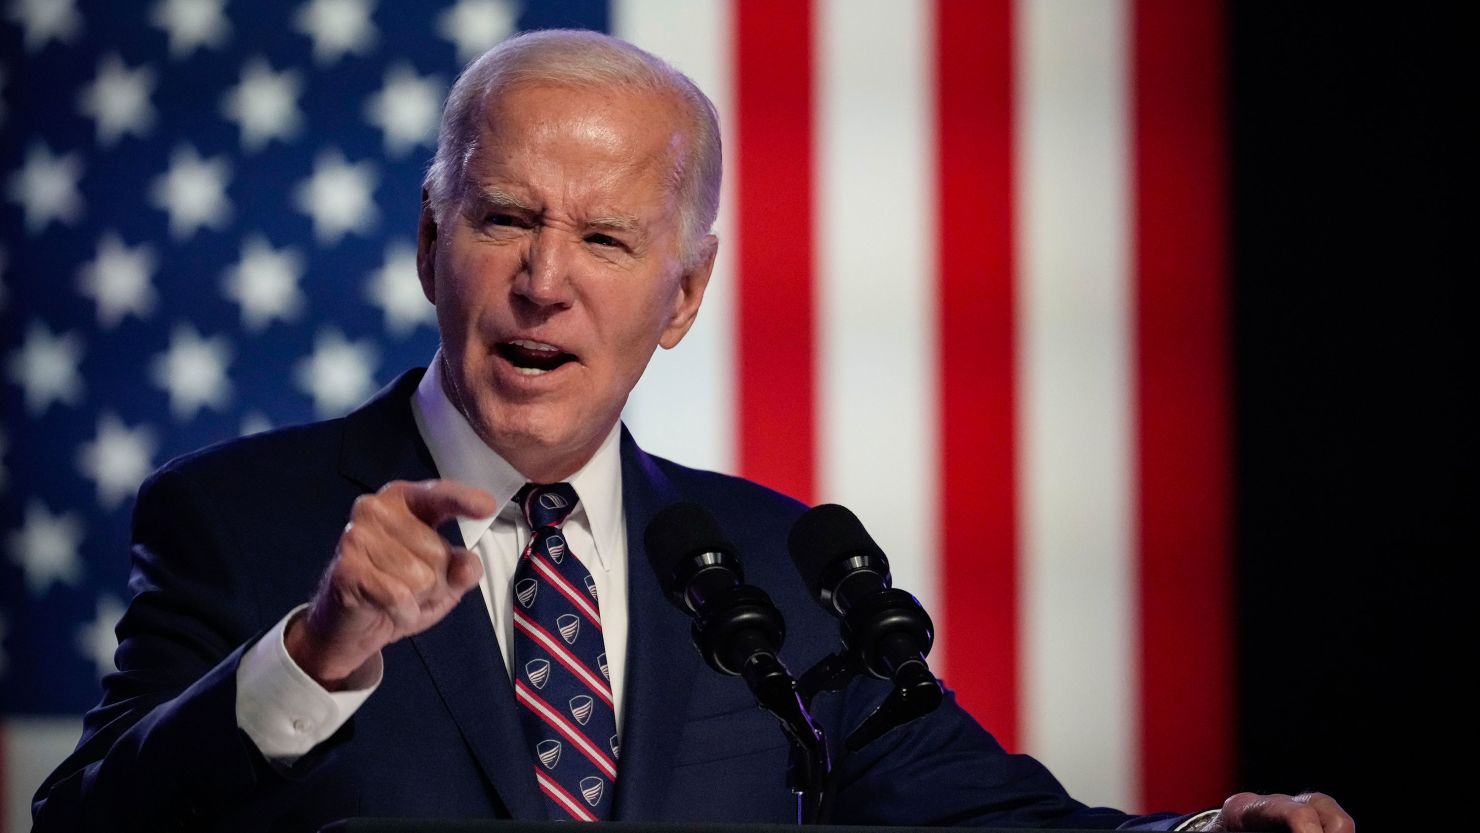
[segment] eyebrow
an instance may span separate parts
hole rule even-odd
[[[508,192],[496,188],[480,187],[476,189],[475,198],[483,207],[510,209],[534,214],[534,208]]]
[[[533,207],[511,193],[495,187],[478,186],[475,191],[475,198],[479,207],[485,209],[501,209],[533,214],[538,213]],[[643,226],[635,217],[621,215],[605,215],[590,219],[585,225],[589,228],[601,229],[643,235]]]
[[[641,224],[634,218],[622,216],[605,216],[591,219],[587,224],[592,227],[631,232],[641,232]]]

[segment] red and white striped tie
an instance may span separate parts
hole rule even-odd
[[[545,485],[526,484],[515,497],[534,533],[514,572],[513,593],[515,687],[522,723],[535,758],[536,779],[547,800],[552,818],[596,821],[610,817],[619,745],[596,586],[587,568],[568,551],[561,527],[579,500],[568,483]]]

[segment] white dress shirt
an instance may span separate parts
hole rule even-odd
[[[482,489],[494,497],[499,507],[494,516],[458,519],[458,527],[484,565],[479,583],[507,671],[513,668],[512,580],[517,561],[532,534],[512,498],[527,480],[482,441],[445,394],[441,381],[439,354],[419,384],[411,403],[416,425],[430,451],[440,476]],[[283,638],[288,622],[307,605],[291,612],[244,655],[237,671],[237,723],[268,759],[288,765],[334,734],[379,686],[383,671],[379,654],[349,679],[347,691],[327,692],[295,664],[285,649]],[[619,425],[614,425],[593,458],[568,479],[580,500],[562,528],[571,551],[591,573],[596,585],[619,733],[621,729],[627,624],[627,540],[622,500]]]

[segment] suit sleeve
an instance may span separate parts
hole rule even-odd
[[[33,804],[35,832],[212,829],[286,780],[267,765],[236,724],[236,670],[242,654],[264,627],[253,590],[243,573],[236,540],[211,518],[225,518],[180,471],[166,468],[143,486],[135,509],[129,606],[118,625],[117,671],[104,679],[102,701],[86,715],[79,747],[42,785]]]
[[[1165,813],[1136,817],[1114,809],[1089,807],[1073,799],[1046,767],[1028,755],[1009,753],[962,708],[950,692],[936,712],[889,733],[851,757],[836,758],[838,795],[832,820],[836,823],[1011,828],[1135,829],[1168,830],[1180,820],[1178,815]],[[872,679],[854,683],[841,716],[839,736],[834,739],[839,750],[846,730],[858,725],[885,695],[886,685]]]

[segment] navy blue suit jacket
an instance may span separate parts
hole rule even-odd
[[[334,737],[285,772],[267,763],[235,725],[235,673],[241,653],[290,609],[311,597],[356,498],[392,481],[437,477],[408,405],[420,374],[412,371],[346,418],[237,440],[172,462],[144,484],[135,510],[131,603],[119,626],[118,672],[105,678],[103,701],[87,715],[80,747],[44,784],[36,799],[36,830],[313,830],[333,819],[354,816],[508,817],[538,819],[546,816],[508,678],[481,594],[472,592],[436,627],[385,648],[383,685]],[[786,535],[803,505],[751,482],[679,466],[643,453],[623,431],[621,459],[630,566],[626,709],[614,812],[619,821],[791,822],[796,806],[784,783],[787,746],[773,718],[758,709],[740,680],[709,671],[688,641],[689,619],[666,601],[643,549],[644,530],[658,509],[681,499],[707,506],[739,549],[749,581],[771,593],[789,623],[783,656],[796,674],[836,648],[838,626],[808,596],[785,551]],[[1133,819],[1114,811],[1089,809],[1070,799],[1042,766],[1027,756],[1009,755],[950,698],[935,714],[888,735],[842,764],[836,821],[887,824],[973,824],[1004,827],[1114,827],[1131,821],[1165,826],[1167,817]],[[843,693],[819,695],[814,711],[836,743],[861,721],[887,692],[877,681],[860,681]]]

